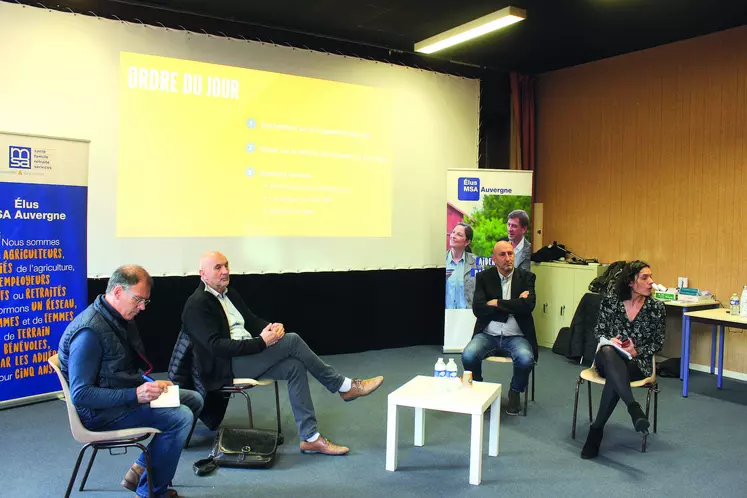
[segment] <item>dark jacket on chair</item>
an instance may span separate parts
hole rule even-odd
[[[571,323],[570,332],[569,350],[566,357],[575,360],[579,360],[583,357],[582,362],[587,365],[591,365],[594,359],[598,343],[598,341],[594,334],[594,331],[597,323],[602,295],[593,293],[586,293],[579,303]]]
[[[193,345],[188,335],[181,331],[177,339],[170,361],[168,372],[169,379],[181,388],[195,390],[204,398],[204,407],[199,417],[209,429],[214,430],[218,428],[225,415],[229,399],[220,392],[208,391],[201,379],[197,367],[193,361]]]
[[[506,300],[502,299],[503,293],[500,275],[495,266],[480,272],[477,276],[473,304],[473,312],[477,319],[473,335],[483,331],[491,321],[506,322],[509,315],[513,315],[523,335],[532,347],[535,361],[538,357],[538,347],[532,313],[536,303],[535,284],[536,277],[533,273],[525,271],[519,268],[515,268],[511,280],[511,299]],[[498,299],[498,307],[487,305],[488,300]],[[529,291],[529,295],[526,299],[518,297],[525,291]]]

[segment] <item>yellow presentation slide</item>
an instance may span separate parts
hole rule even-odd
[[[117,186],[116,232],[118,237],[200,237],[279,236],[391,237],[391,195],[393,94],[389,90],[326,80],[149,55],[121,52],[120,57],[118,181]]]

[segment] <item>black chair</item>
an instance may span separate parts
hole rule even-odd
[[[265,379],[237,378],[232,385],[225,386],[216,392],[226,396],[231,397],[236,394],[244,395],[247,405],[248,420],[249,424],[248,428],[254,428],[251,398],[248,392],[251,389],[260,386],[274,385],[275,395],[277,433],[279,439],[278,444],[283,444],[283,437],[281,431],[281,426],[278,382],[273,380]],[[185,448],[187,448],[198,420],[196,416],[188,437],[185,443]]]

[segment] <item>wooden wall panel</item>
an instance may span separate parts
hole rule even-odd
[[[542,75],[538,87],[536,201],[544,204],[544,243],[558,240],[583,257],[597,257],[602,262],[642,259],[651,263],[656,281],[669,286],[676,285],[677,276],[689,276],[691,285],[711,290],[724,303],[747,282],[747,26]],[[726,369],[747,373],[747,334],[731,330],[727,338]],[[710,333],[703,327],[694,337],[694,361],[703,364],[710,362]]]

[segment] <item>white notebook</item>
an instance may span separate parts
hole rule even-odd
[[[623,357],[628,359],[632,359],[632,356],[626,351],[620,347],[609,340],[603,337],[601,337],[599,341],[599,347],[606,345],[608,345],[614,347]]]
[[[170,385],[172,386],[168,386],[166,392],[162,393],[158,398],[150,402],[150,408],[171,408],[180,406],[179,386],[175,385]]]

